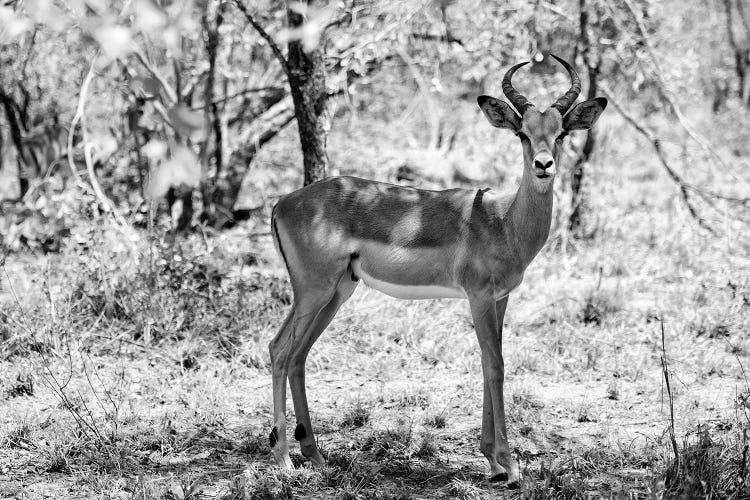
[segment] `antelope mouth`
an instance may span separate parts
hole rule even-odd
[[[544,171],[537,171],[535,175],[536,175],[537,178],[544,179],[552,177],[550,174]]]

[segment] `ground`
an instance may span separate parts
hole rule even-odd
[[[675,189],[647,155],[633,161],[635,146],[608,149],[613,165],[628,163],[629,169],[592,169],[594,234],[590,239],[570,240],[557,220],[549,243],[528,270],[523,283],[511,296],[503,332],[510,441],[525,476],[522,491],[486,481],[487,466],[479,451],[482,391],[480,357],[467,304],[461,300],[397,301],[361,285],[314,348],[308,360],[307,386],[314,426],[330,466],[315,471],[303,462],[292,439],[293,459],[300,467],[289,474],[272,466],[269,449],[271,391],[267,345],[288,311],[291,296],[283,265],[273,252],[266,212],[248,224],[220,234],[179,237],[124,234],[105,219],[77,227],[58,254],[11,253],[3,264],[0,288],[0,497],[31,499],[52,498],[478,498],[501,497],[537,498],[660,497],[676,487],[670,413],[674,414],[675,442],[683,467],[699,461],[712,477],[694,475],[717,496],[744,488],[750,391],[743,367],[750,364],[750,244],[731,213],[725,211],[716,236],[698,227],[686,212]],[[334,136],[331,149],[341,154]]]

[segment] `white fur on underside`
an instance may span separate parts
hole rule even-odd
[[[383,293],[396,298],[409,300],[416,299],[457,298],[467,298],[463,289],[434,285],[412,285],[396,284],[383,281],[369,275],[362,270],[359,259],[355,258],[351,263],[352,269],[355,276],[363,281],[366,285]]]

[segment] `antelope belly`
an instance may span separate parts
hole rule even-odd
[[[411,285],[391,283],[386,281],[381,280],[369,275],[362,270],[359,259],[353,259],[351,264],[354,276],[360,279],[368,286],[385,294],[396,298],[409,300],[418,299],[453,298],[465,298],[467,297],[463,289],[437,285]]]

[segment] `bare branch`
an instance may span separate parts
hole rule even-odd
[[[733,25],[733,21],[732,4],[731,0],[724,0],[723,3],[725,11],[726,29],[730,46],[733,52],[735,67],[735,71],[737,75],[739,86],[738,96],[742,99],[743,103],[747,104],[746,94],[745,90],[746,86],[747,66],[748,50],[740,46],[735,36]],[[738,7],[743,4],[740,0]]]
[[[257,22],[244,5],[241,0],[234,0],[235,4],[242,13],[243,13],[247,20],[268,44],[277,59],[280,63],[285,73],[288,74],[288,63],[282,52],[271,36],[267,33],[261,25]]]
[[[735,53],[739,53],[739,48],[735,37],[733,28],[732,23],[732,9],[731,0],[723,0],[727,30],[728,37],[730,45]]]
[[[27,77],[27,68],[30,61],[33,55],[33,50],[35,45],[36,39],[38,32],[38,27],[35,27],[30,38],[29,45],[26,56],[23,61],[20,73],[21,73],[21,81],[26,81]]]
[[[737,7],[742,23],[745,28],[746,32],[746,36],[750,36],[750,20],[748,20],[744,6],[744,0],[737,0]]]
[[[84,153],[85,160],[89,177],[89,181],[97,198],[106,211],[111,213],[119,226],[123,229],[129,225],[116,210],[113,204],[103,191],[97,179],[95,174],[91,152],[91,146],[88,142],[88,134],[85,123],[85,105],[88,93],[88,89],[92,80],[95,75],[95,68],[98,55],[98,51],[92,59],[88,72],[81,86],[77,108],[70,127],[67,146],[69,166],[74,176],[81,186],[85,186],[82,181],[76,169],[73,158],[73,138],[76,127],[80,122],[83,141]]]
[[[255,94],[272,91],[277,92],[284,89],[282,87],[274,86],[267,86],[263,87],[258,87],[246,89],[214,100],[211,103],[212,106],[220,105],[237,98],[246,96],[249,94]],[[206,104],[202,103],[197,105],[192,106],[191,109],[195,111],[203,109]]]
[[[261,117],[254,120],[252,125],[261,124],[244,131],[237,139],[237,143],[246,145],[241,149],[234,152],[245,157],[252,157],[266,143],[278,134],[287,125],[295,118],[294,110],[291,101],[288,97],[280,100],[266,110]]]
[[[655,76],[655,81],[662,97],[666,100],[669,106],[683,128],[693,140],[712,156],[725,171],[731,171],[730,167],[727,165],[712,145],[700,134],[689,123],[679,107],[667,90],[667,87],[662,75],[664,74],[660,66],[659,61],[655,53],[652,42],[647,33],[646,27],[631,0],[623,0],[629,11],[638,29],[640,37],[643,41],[650,59],[656,71]]]
[[[576,20],[574,15],[565,11],[563,8],[557,6],[550,2],[541,2],[540,6],[549,10],[554,13],[555,13],[564,18],[569,22],[573,22]]]
[[[426,118],[430,125],[430,138],[428,148],[432,150],[437,149],[439,144],[440,128],[440,121],[441,117],[434,99],[429,89],[429,85],[417,66],[415,62],[407,52],[405,47],[398,46],[396,50],[399,55],[407,65],[427,105]]]
[[[153,77],[157,79],[167,95],[168,100],[172,103],[178,103],[178,97],[176,91],[169,84],[165,78],[149,61],[147,57],[138,46],[133,47],[133,52],[144,67],[151,73]]]
[[[354,17],[353,13],[354,11],[356,0],[351,0],[348,5],[345,9],[343,14],[337,18],[329,22],[323,29],[323,33],[332,28],[345,24],[351,23]]]
[[[690,196],[690,189],[688,185],[682,178],[670,165],[659,140],[650,130],[646,128],[634,117],[624,110],[613,96],[607,89],[601,88],[602,93],[608,98],[610,102],[622,117],[651,143],[660,161],[668,176],[678,185],[681,196],[691,216],[697,221],[699,225],[713,234],[716,234],[714,230],[703,217],[700,216]]]
[[[454,37],[451,33],[441,35],[426,33],[416,33],[416,32],[409,35],[411,38],[432,41],[451,43],[455,43],[459,45],[463,46],[464,44],[462,40]]]

